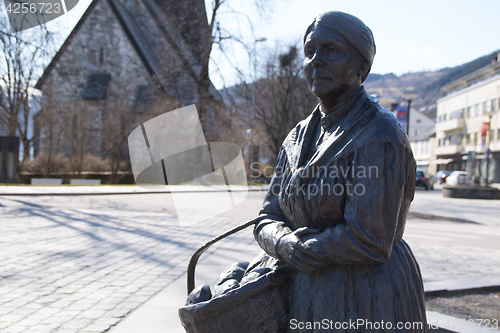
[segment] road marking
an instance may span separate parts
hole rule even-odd
[[[483,226],[467,226],[467,228],[464,226],[457,227],[459,226],[454,225],[453,228],[458,229],[463,229],[461,230],[453,230],[456,232],[449,235],[457,235],[457,237],[470,238],[470,237],[479,238],[483,238],[479,236],[474,236],[459,234],[455,233],[458,231],[470,234],[474,234],[492,236],[500,236],[500,233],[489,230],[485,230]],[[430,225],[430,222],[428,226],[416,225],[407,225],[406,230],[415,228],[416,229],[421,229],[431,231],[432,229],[437,230],[449,232],[451,226],[442,226]],[[494,228],[496,230],[499,228]]]
[[[478,236],[466,235],[451,233],[442,234],[445,236],[452,237],[452,239],[455,238],[475,239],[482,239],[483,237]],[[430,237],[435,237],[433,236],[427,236]],[[429,232],[431,232],[430,230]],[[411,235],[411,232],[410,233]]]
[[[453,239],[441,237],[431,236],[425,235],[421,235],[409,233],[404,233],[403,239],[408,237],[413,238],[411,237],[418,238],[423,238],[429,240],[435,240],[448,241],[452,241]]]

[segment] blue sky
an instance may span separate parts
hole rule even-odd
[[[434,70],[458,65],[500,49],[500,39],[498,35],[498,24],[500,12],[500,0],[477,0],[473,1],[457,0],[421,0],[417,1],[391,0],[370,1],[366,0],[309,0],[274,0],[264,15],[260,15],[254,4],[256,0],[227,0],[226,5],[221,13],[224,22],[221,26],[253,44],[255,38],[267,38],[267,42],[256,44],[260,52],[264,53],[280,44],[300,44],[304,31],[317,14],[331,10],[339,10],[358,16],[372,29],[377,47],[377,52],[372,69],[373,73],[383,74],[392,72],[398,75],[425,70]],[[225,61],[216,48],[212,56],[219,63],[220,73],[217,73],[215,66],[211,66],[211,75],[215,85],[219,88],[224,84],[229,85],[239,82],[236,73]],[[64,36],[68,35],[91,0],[81,0],[76,8],[52,23]],[[234,44],[228,58],[244,72],[251,72],[246,51]],[[252,21],[253,35],[248,23],[247,16]],[[226,43],[225,50],[231,50],[230,46]],[[222,82],[220,72],[224,78]]]

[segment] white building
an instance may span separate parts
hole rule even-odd
[[[417,169],[422,170],[427,173],[432,175],[437,172],[437,166],[435,162],[434,147],[435,149],[435,121],[425,114],[413,108],[411,108],[410,116],[409,137],[413,153],[417,163]],[[397,111],[393,111],[394,114],[397,118]]]
[[[500,114],[499,110],[500,98],[500,63],[498,58],[493,60],[493,63],[452,82],[443,88],[447,91],[447,95],[438,100],[436,131],[436,138],[437,142],[436,153],[440,170],[467,170],[473,176],[486,177],[486,156],[485,152],[489,136],[489,148],[491,152],[489,162],[488,178],[496,182],[500,182]],[[486,145],[482,143],[482,135],[485,124],[491,121],[491,125],[486,138]],[[475,159],[471,158],[475,154]]]
[[[435,156],[436,138],[435,131],[435,127],[433,126],[424,131],[414,136],[410,139],[410,142],[415,159],[417,164],[417,169],[422,170],[427,174],[434,175],[437,171],[437,165]]]

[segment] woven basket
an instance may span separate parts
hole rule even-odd
[[[280,266],[261,277],[229,292],[205,302],[184,306],[179,309],[179,316],[182,324],[188,333],[266,333],[287,332],[288,323],[289,295],[288,282],[290,275],[286,266]],[[197,261],[203,252],[216,242],[253,224],[251,221],[214,239],[198,250],[192,257],[188,269],[188,295],[194,288],[194,273]]]
[[[182,324],[188,333],[203,333],[230,332],[235,333],[242,332],[258,332],[267,333],[286,332],[288,324],[288,290],[287,285],[288,275],[284,269],[277,269],[266,274],[251,282],[220,296],[204,302],[179,308],[179,315]]]

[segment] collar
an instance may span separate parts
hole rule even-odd
[[[341,119],[348,115],[351,110],[353,106],[364,93],[364,87],[360,86],[353,96],[347,101],[339,106],[329,114],[326,114],[322,111],[320,106],[317,108],[320,110],[321,118],[321,122],[320,120],[321,127],[325,130],[331,127],[334,123],[338,123]]]

